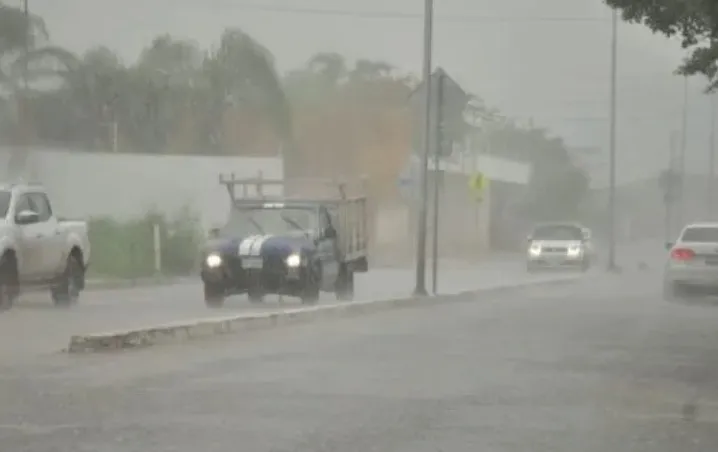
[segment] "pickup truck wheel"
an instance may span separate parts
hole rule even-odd
[[[318,270],[310,269],[307,273],[307,275],[304,288],[301,293],[300,297],[302,304],[315,304],[318,302],[320,294],[320,283],[319,279],[317,275]]]
[[[249,299],[250,303],[262,303],[264,300],[264,295],[262,291],[257,289],[250,289],[247,294]]]
[[[13,259],[3,258],[0,262],[0,311],[10,309],[14,303],[19,294],[19,287],[17,273],[17,268]]]
[[[223,306],[225,299],[225,295],[224,288],[217,284],[210,284],[204,283],[204,291],[205,303],[207,307],[212,308],[219,308]]]
[[[354,273],[343,264],[336,282],[336,287],[335,291],[337,299],[343,301],[352,301],[354,297]]]
[[[56,286],[51,289],[51,296],[55,306],[68,306],[74,304],[78,301],[81,286],[82,286],[83,271],[81,265],[75,256],[72,255],[68,257],[65,270]]]

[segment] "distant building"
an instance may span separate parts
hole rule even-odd
[[[715,219],[718,206],[714,205],[712,216],[708,204],[708,177],[704,174],[687,174],[685,180],[683,202],[672,203],[667,206],[664,200],[664,192],[660,181],[661,177],[660,174],[616,187],[617,229],[618,237],[627,240],[645,238],[665,239],[674,235],[687,223]],[[594,206],[598,206],[596,227],[607,230],[608,187],[592,190]],[[713,199],[718,202],[718,190],[714,190]]]

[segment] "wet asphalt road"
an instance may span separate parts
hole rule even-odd
[[[74,357],[56,356],[32,364],[7,366],[0,369],[0,442],[3,450],[18,452],[95,452],[354,451],[426,452],[431,451],[565,451],[708,452],[718,450],[718,306],[669,305],[661,300],[658,273],[633,273],[620,276],[597,276],[566,285],[488,295],[472,301],[398,310],[228,337],[199,343],[161,347],[125,354]]]
[[[254,305],[249,303],[245,296],[230,297],[222,309],[207,309],[204,304],[201,286],[198,279],[166,286],[83,292],[79,304],[69,309],[56,309],[51,305],[48,293],[32,293],[24,295],[22,299],[11,311],[0,313],[0,361],[31,359],[36,355],[54,352],[66,347],[72,335],[122,330],[132,328],[162,325],[178,321],[264,311],[273,311],[302,306],[297,299],[287,298],[281,303],[274,297],[267,297],[265,303]],[[545,279],[547,275],[527,275],[522,262],[516,258],[483,262],[472,266],[447,261],[441,269],[440,288],[446,292],[475,289],[491,284],[519,281]],[[413,273],[410,269],[375,268],[363,275],[356,275],[356,300],[367,300],[408,296],[414,288]],[[330,294],[324,294],[320,303],[336,303],[335,298]]]

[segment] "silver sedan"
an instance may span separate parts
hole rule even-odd
[[[687,226],[682,230],[677,241],[673,243],[667,243],[666,248],[669,252],[664,269],[664,298],[668,300],[676,300],[692,293],[718,294],[718,223],[695,223]]]

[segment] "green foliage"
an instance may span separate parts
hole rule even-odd
[[[160,230],[162,272],[164,276],[190,275],[196,268],[199,250],[204,236],[196,216],[188,209],[184,209],[170,218],[156,211],[150,211],[140,218],[134,220],[121,222],[110,218],[94,218],[89,221],[89,235],[91,246],[91,264],[90,269],[91,277],[124,278],[136,278],[156,276],[154,252],[154,225],[158,225]]]
[[[486,135],[487,151],[492,154],[529,163],[532,167],[532,174],[523,209],[525,215],[534,221],[575,220],[580,214],[580,208],[589,191],[589,178],[582,169],[574,165],[564,142],[559,138],[549,136],[545,129],[530,127],[520,127],[509,121],[495,123]]]
[[[655,32],[671,37],[675,36],[680,38],[683,48],[690,49],[690,55],[679,68],[678,72],[686,75],[703,74],[710,80],[709,90],[718,88],[718,20],[718,8],[714,0],[605,0],[608,5],[621,11],[623,18],[630,22],[643,24]]]
[[[8,93],[15,95],[22,91],[21,83],[25,62],[28,67],[29,90],[26,94],[35,139],[44,142],[56,142],[89,148],[111,148],[113,144],[112,122],[118,125],[123,150],[146,152],[163,152],[173,145],[172,136],[191,129],[191,133],[180,139],[191,149],[203,149],[212,154],[236,153],[236,145],[224,143],[222,137],[227,133],[222,121],[225,117],[248,112],[268,125],[281,140],[290,141],[291,127],[290,109],[270,52],[238,28],[224,30],[215,49],[204,51],[193,42],[160,35],[152,41],[135,64],[126,65],[109,49],[100,46],[80,56],[56,47],[40,47],[49,37],[41,17],[31,16],[29,34],[21,8],[0,4],[0,101]],[[9,135],[17,126],[16,122],[6,120],[0,131]],[[30,37],[28,58],[24,57],[26,34]],[[14,108],[10,103],[0,102],[6,108]]]

